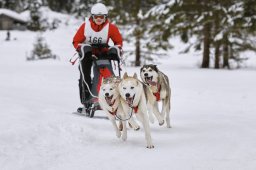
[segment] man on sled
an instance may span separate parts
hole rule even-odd
[[[116,25],[109,22],[108,17],[108,11],[105,5],[101,3],[97,3],[91,7],[91,14],[90,19],[86,18],[84,23],[80,26],[73,39],[73,45],[79,55],[80,64],[79,65],[80,76],[79,83],[80,100],[82,105],[86,107],[80,107],[76,110],[80,113],[87,107],[88,103],[97,103],[98,101],[97,97],[101,83],[102,77],[106,78],[111,76],[114,74],[110,60],[115,60],[119,61],[122,50],[122,37],[119,30]],[[113,40],[114,46],[110,47],[108,45],[109,39]],[[93,63],[94,65],[93,71],[94,75],[93,82],[91,76],[91,70]],[[101,59],[103,58],[107,59],[96,63],[95,60]]]

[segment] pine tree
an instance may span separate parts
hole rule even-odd
[[[6,8],[11,10],[15,10],[15,0],[2,0],[0,3],[2,8]]]
[[[149,13],[148,15],[161,21],[159,22],[155,22],[150,29],[156,39],[162,36],[161,40],[168,42],[168,39],[173,35],[180,35],[182,40],[187,43],[192,35],[198,39],[192,46],[198,48],[202,42],[203,46],[203,58],[201,66],[203,68],[208,68],[210,65],[210,49],[215,48],[215,68],[219,68],[221,60],[220,61],[221,52],[223,56],[222,65],[223,68],[230,68],[229,59],[238,59],[240,62],[239,56],[239,52],[246,49],[255,50],[255,43],[250,43],[251,41],[248,35],[255,35],[255,1],[251,0],[241,1],[237,0],[231,1],[211,0],[207,1],[191,0],[176,0],[154,7]],[[157,41],[156,48],[163,48],[162,41]],[[161,34],[154,34],[158,31]],[[164,21],[165,24],[160,24]]]
[[[75,1],[69,0],[47,0],[47,3],[50,9],[54,11],[61,12],[71,13],[73,6],[73,2]]]
[[[104,1],[103,1],[106,5],[111,7],[114,8],[110,10],[110,18],[115,21],[120,25],[124,25],[128,30],[129,28],[129,34],[126,34],[124,38],[125,40],[129,41],[133,40],[135,42],[134,46],[135,48],[134,52],[129,53],[131,54],[135,54],[135,60],[134,65],[136,66],[140,66],[141,64],[142,59],[145,59],[150,53],[150,48],[149,48],[146,43],[150,40],[146,33],[147,27],[150,23],[151,21],[144,17],[144,16],[148,11],[150,9],[156,4],[160,4],[161,0],[138,0],[134,1],[126,0],[115,1],[111,0],[106,0]],[[142,49],[148,49],[143,51],[142,50]]]
[[[33,31],[38,31],[42,29],[41,26],[40,17],[41,15],[39,9],[40,8],[42,4],[41,5],[40,1],[35,0],[35,1],[33,0],[31,1],[30,2],[30,3],[29,7],[31,20],[29,24],[28,25],[28,29],[32,30]]]
[[[53,55],[50,49],[44,39],[42,35],[39,35],[36,40],[36,43],[34,44],[34,48],[30,57],[27,57],[27,60],[31,60],[44,59],[51,58],[56,59],[56,55]]]
[[[95,2],[96,1],[90,0],[78,0],[76,1],[71,4],[72,8],[71,10],[72,12],[73,13],[78,17],[83,19],[88,16],[90,16],[90,12],[91,8]]]

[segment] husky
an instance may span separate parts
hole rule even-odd
[[[103,78],[98,97],[99,97],[99,103],[102,109],[107,115],[110,121],[111,121],[116,133],[116,135],[119,139],[120,138],[122,134],[122,140],[124,140],[124,142],[127,138],[127,134],[126,121],[124,121],[120,122],[122,123],[122,133],[121,135],[121,131],[118,127],[115,120],[116,114],[120,114],[118,115],[124,120],[125,120],[125,117],[124,112],[122,106],[120,102],[120,96],[118,92],[118,88],[117,87],[121,79],[117,77],[111,77],[106,79]]]
[[[167,128],[171,128],[170,121],[171,98],[171,90],[169,80],[168,78],[163,72],[159,71],[159,70],[156,65],[145,65],[141,67],[140,71],[140,75],[142,80],[145,85],[147,85],[154,95],[155,96],[154,100],[153,109],[153,113],[156,115],[155,113],[159,113],[158,101],[162,100],[162,108],[161,113],[162,117],[165,117],[166,125],[167,123]]]
[[[125,113],[125,114],[129,114],[129,112],[133,112],[142,124],[145,132],[145,136],[147,144],[147,148],[154,148],[154,146],[152,142],[150,129],[149,124],[149,122],[147,112],[147,103],[146,94],[144,90],[143,84],[142,82],[138,80],[136,73],[131,77],[126,74],[128,73],[125,73],[122,80],[121,81],[118,86],[118,88],[121,98],[120,98],[123,109]]]
[[[120,83],[121,79],[118,77],[113,76],[105,79],[103,78],[99,93],[99,103],[102,109],[107,115],[110,121],[111,121],[116,133],[116,135],[118,138],[122,136],[122,138],[124,141],[128,138],[127,137],[126,119],[130,116],[124,114],[123,109],[120,100],[120,95],[118,91],[118,84]],[[140,129],[139,125],[135,122],[133,118],[131,117],[128,121],[131,128],[135,130],[139,130]],[[119,129],[117,126],[115,119],[116,116],[120,119],[119,124]],[[123,131],[123,132],[121,136],[121,131]]]

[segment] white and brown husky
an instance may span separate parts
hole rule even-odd
[[[118,90],[118,85],[121,80],[117,77],[109,77],[111,78],[104,79],[103,78],[98,97],[99,97],[99,103],[104,112],[106,113],[110,121],[111,121],[116,133],[117,138],[121,137],[121,131],[118,127],[116,123],[116,119],[115,118],[117,114],[124,120],[125,120],[125,116],[126,117],[121,104],[120,101],[120,96]],[[127,134],[126,121],[122,121],[122,139],[125,140],[127,139]]]
[[[147,148],[154,148],[154,146],[152,142],[150,129],[149,124],[149,122],[147,112],[147,102],[146,95],[143,83],[137,79],[137,75],[135,73],[132,78],[126,74],[128,73],[125,73],[122,80],[121,81],[118,86],[118,89],[121,96],[121,103],[124,111],[126,115],[127,115],[132,112],[138,119],[142,124],[145,132],[145,136],[147,144]]]
[[[116,136],[119,138],[122,134],[122,139],[125,140],[127,139],[127,135],[126,120],[128,119],[129,125],[135,130],[139,130],[139,126],[134,120],[132,116],[130,119],[128,114],[127,116],[123,110],[120,99],[120,95],[118,89],[118,84],[120,83],[121,79],[118,77],[113,76],[105,79],[103,78],[99,93],[99,103],[102,109],[107,115],[110,121],[111,121],[116,133]],[[116,120],[116,116],[119,120],[119,128],[117,127]],[[123,131],[122,133],[120,132]]]

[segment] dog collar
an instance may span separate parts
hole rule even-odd
[[[116,110],[112,112],[110,110],[109,112],[110,114],[115,116],[117,112],[117,108]]]
[[[136,113],[138,112],[138,106],[136,106],[134,107],[131,108],[135,111],[133,112]]]
[[[128,106],[133,109],[134,113],[137,113],[138,111],[138,106],[134,106],[130,105]]]

